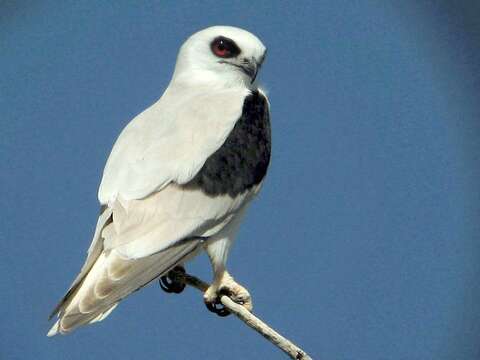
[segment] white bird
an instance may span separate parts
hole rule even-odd
[[[233,280],[226,270],[226,260],[237,230],[247,206],[260,189],[270,161],[270,133],[269,104],[265,95],[257,86],[255,80],[257,72],[265,57],[266,48],[256,36],[242,29],[224,26],[214,26],[195,33],[180,48],[173,76],[169,85],[160,99],[132,120],[120,134],[107,161],[98,195],[102,208],[85,263],[66,294],[50,316],[58,315],[58,319],[49,332],[48,336],[68,333],[80,326],[102,320],[116,307],[121,299],[159,277],[165,277],[172,268],[186,262],[205,248],[213,268],[213,282],[204,295],[205,302],[212,311],[223,314],[216,306],[220,293],[226,292],[235,300],[250,310],[252,306],[248,291]]]

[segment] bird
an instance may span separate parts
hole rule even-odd
[[[222,316],[227,312],[219,306],[219,297],[226,294],[251,312],[252,301],[248,290],[236,281],[227,269],[226,262],[240,224],[249,205],[261,189],[270,163],[271,147],[270,105],[265,91],[258,86],[257,74],[266,57],[266,47],[258,37],[246,30],[230,26],[212,26],[194,33],[180,47],[172,77],[162,96],[152,105],[131,120],[119,135],[107,160],[98,192],[100,212],[92,240],[83,266],[66,293],[52,312],[50,318],[57,317],[47,336],[69,333],[81,326],[101,321],[109,315],[122,299],[157,279],[161,279],[161,285],[167,292],[180,292],[178,285],[168,281],[168,273],[174,269],[184,269],[184,264],[202,252],[206,252],[212,265],[212,282],[203,297],[208,309]]]

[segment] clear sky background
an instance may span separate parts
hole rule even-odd
[[[180,295],[166,295],[155,283],[125,300],[104,322],[81,329],[66,337],[47,338],[47,317],[82,265],[98,214],[97,190],[106,158],[116,137],[129,120],[159,98],[170,80],[179,46],[191,33],[214,24],[242,26],[258,35],[270,50],[259,78],[269,93],[272,109],[273,137],[273,162],[262,194],[249,211],[229,260],[230,270],[253,294],[256,313],[319,360],[452,359],[480,359],[480,130],[480,3],[476,1],[332,1],[263,2],[123,1],[96,2],[74,1],[0,1],[0,173],[1,179],[0,238],[0,359],[277,359],[284,355],[234,317],[218,318],[206,310],[200,294],[191,288]],[[187,269],[209,281],[209,263],[203,255]]]

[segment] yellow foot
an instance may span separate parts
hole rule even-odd
[[[208,309],[220,316],[228,316],[230,313],[223,305],[220,300],[221,296],[226,295],[235,302],[241,305],[251,312],[253,308],[251,297],[247,289],[238,284],[226,271],[219,281],[214,281],[204,294],[204,301]]]

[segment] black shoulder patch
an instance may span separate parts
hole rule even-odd
[[[218,150],[209,157],[202,168],[190,182],[184,185],[188,188],[199,188],[209,195],[214,196],[227,194],[234,197],[260,183],[266,174],[270,159],[271,147],[271,132],[268,105],[265,97],[256,90],[246,97],[243,106],[242,114],[224,143]]]

